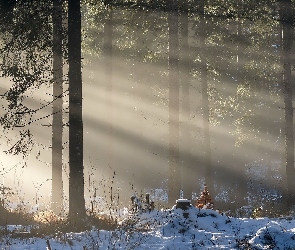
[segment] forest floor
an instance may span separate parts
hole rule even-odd
[[[154,210],[149,212],[125,213],[115,229],[109,230],[100,230],[95,227],[89,230],[83,230],[80,232],[72,232],[64,233],[57,231],[52,234],[38,236],[31,233],[33,226],[9,225],[2,227],[0,241],[0,249],[22,250],[27,249],[35,250],[39,249],[63,249],[67,250],[110,249],[114,250],[119,249],[171,249],[178,250],[193,249],[276,249],[280,250],[295,249],[295,220],[293,217],[277,218],[272,219],[267,217],[249,218],[237,218],[228,216],[209,209],[200,209],[192,206],[186,210],[174,207],[172,209],[158,210]]]

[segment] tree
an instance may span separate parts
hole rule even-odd
[[[63,144],[62,146],[63,124],[63,111],[62,113],[63,105],[63,63],[62,40],[62,34],[63,30],[62,23],[62,8],[63,0],[53,0],[53,50],[53,104],[52,131],[52,208],[56,213],[60,213],[63,205],[63,192],[62,171],[63,159],[62,154]]]
[[[235,44],[236,48],[236,57],[235,55],[236,61],[236,67],[235,80],[238,84],[242,85],[244,80],[243,73],[243,50],[242,46],[243,44],[242,42],[244,39],[242,32],[242,20],[240,16],[240,14],[243,10],[242,1],[238,0],[236,3],[236,10],[237,14],[236,23],[236,34],[233,34],[233,39],[232,39]],[[242,167],[242,169],[239,173],[236,179],[237,179],[232,188],[237,190],[236,195],[234,198],[235,200],[235,204],[233,205],[237,205],[236,209],[237,209],[244,206],[245,204],[245,200],[247,193],[247,179],[246,181],[247,176],[245,175],[245,171]],[[234,147],[232,152],[233,156],[232,155],[233,159],[238,156],[238,152],[237,147]],[[238,161],[242,162],[242,160]],[[234,187],[238,186],[238,188]]]
[[[292,15],[292,11],[291,0],[280,0],[280,19],[282,23],[283,38],[282,41],[282,52],[283,74],[283,81],[282,88],[284,95],[284,101],[285,107],[284,111],[285,121],[285,142],[286,170],[287,192],[288,193],[287,206],[294,205],[295,201],[295,187],[294,180],[295,176],[294,163],[294,143],[293,120],[292,85],[291,68],[291,56],[292,40],[292,22],[293,20]]]
[[[179,47],[178,36],[178,0],[167,0],[168,18],[169,38],[169,57],[168,61],[169,69],[169,78],[168,76],[169,84],[169,147],[169,162],[168,199],[168,204],[174,204],[176,199],[178,199],[180,195],[180,180],[179,157],[179,70],[178,59],[179,55],[178,51]]]
[[[112,80],[113,68],[112,58],[113,54],[113,48],[112,44],[113,36],[113,7],[110,5],[106,5],[107,10],[107,14],[105,22],[104,31],[104,45],[105,67],[105,75],[106,93],[106,97],[108,114],[107,127],[108,125],[107,131],[108,135],[107,142],[107,159],[108,167],[112,169],[114,161],[113,150],[114,152],[113,146],[114,142],[113,133],[113,84]],[[113,198],[112,187],[111,186],[110,195],[110,199],[112,203]]]
[[[185,1],[181,6],[180,26],[181,30],[181,40],[180,49],[181,53],[180,70],[180,78],[182,90],[182,118],[183,122],[182,131],[182,145],[184,152],[183,154],[184,156],[182,160],[182,176],[183,196],[189,199],[193,198],[192,197],[193,187],[195,182],[194,167],[192,160],[191,149],[191,144],[190,121],[190,66],[190,54],[188,40],[189,23],[188,14],[188,1]]]
[[[16,2],[17,1],[9,1],[13,6],[7,7],[12,13],[8,14],[12,22],[12,17],[14,18],[9,31],[11,34],[11,40],[6,40],[3,56],[4,58],[2,68],[4,76],[10,76],[13,80],[13,84],[10,90],[6,94],[7,99],[10,103],[10,115],[6,115],[1,119],[1,123],[6,120],[6,124],[13,128],[22,126],[28,126],[35,122],[44,118],[48,118],[50,115],[34,120],[32,115],[52,104],[53,108],[52,113],[52,198],[52,208],[56,213],[60,213],[63,203],[62,164],[62,109],[63,103],[62,98],[63,94],[62,77],[63,72],[62,51],[62,40],[63,36],[62,25],[62,0],[55,0],[48,2],[33,2],[24,0]],[[28,95],[25,91],[36,89],[43,84],[48,82],[53,83],[53,100],[41,107],[35,110],[31,110],[25,107],[22,102]],[[29,146],[24,143],[32,141],[25,138],[32,135],[28,129],[28,133],[21,132],[21,138],[17,145],[21,145],[22,151]],[[49,80],[45,75],[49,72],[53,72],[53,81]],[[52,16],[53,24],[53,30],[48,21],[50,16]],[[24,119],[21,125],[17,117]],[[16,147],[13,148],[7,152],[14,152]],[[23,118],[31,116],[30,120]],[[50,62],[53,62],[52,69]],[[9,116],[13,118],[8,120]],[[10,122],[14,119],[13,123]]]
[[[202,31],[200,32],[201,46],[202,49],[200,59],[201,57],[201,73],[202,95],[202,110],[203,114],[204,146],[204,160],[203,160],[205,167],[205,181],[213,196],[214,196],[213,177],[211,159],[210,125],[209,118],[209,107],[208,84],[207,68],[206,49],[206,45],[205,41],[207,33],[206,26],[205,5],[205,1],[201,0],[199,3],[200,9],[200,26]]]
[[[77,218],[78,217],[83,218],[85,214],[84,186],[83,159],[83,130],[82,107],[82,83],[81,60],[81,23],[80,0],[68,0],[68,46],[69,68],[69,143],[69,217]]]
[[[48,17],[51,13],[49,10],[51,5],[46,2],[41,3],[22,1],[1,1],[1,11],[2,11],[0,28],[2,33],[1,36],[1,59],[0,68],[2,77],[8,77],[12,79],[12,83],[10,87],[2,96],[8,102],[8,110],[4,106],[5,113],[0,120],[1,126],[2,124],[5,130],[28,126],[29,129],[29,125],[44,118],[33,119],[33,114],[49,105],[49,103],[35,110],[28,108],[23,102],[30,94],[44,83],[49,82],[44,72],[52,71],[48,62],[53,58],[49,50],[52,46],[52,35],[50,26],[48,22]],[[32,133],[20,132],[22,143],[25,147],[24,136]],[[29,95],[28,90],[31,91]]]
[[[53,118],[52,121],[52,209],[57,213],[61,212],[63,201],[62,168],[62,97],[63,93],[62,82],[62,69],[63,65],[62,60],[62,39],[63,35],[62,26],[62,0],[54,0],[45,4],[41,2],[28,2],[24,0],[16,2],[17,1],[7,1],[4,9],[10,12],[7,15],[10,20],[12,39],[6,41],[7,54],[3,53],[4,58],[2,67],[4,75],[12,77],[14,81],[12,87],[7,93],[7,98],[10,103],[10,111],[14,112],[13,118],[15,119],[17,115],[25,117],[30,116],[52,103],[53,108],[52,113]],[[52,72],[53,76],[53,101],[46,104],[36,110],[22,109],[19,107],[24,107],[22,103],[23,99],[28,97],[26,92],[31,89],[36,89],[43,84],[48,82],[48,78],[43,79],[47,72]],[[17,124],[13,127],[24,126],[28,126],[41,118],[35,120],[31,117],[30,121],[25,120],[24,124]],[[52,16],[53,24],[53,30],[48,21],[50,16]],[[49,62],[53,62],[52,69]],[[49,115],[43,117],[48,119]],[[23,136],[28,133],[22,133]],[[25,147],[24,143],[21,144]]]

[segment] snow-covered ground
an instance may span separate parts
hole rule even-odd
[[[185,211],[175,207],[168,210],[154,211],[143,213],[131,214],[121,222],[121,227],[114,231],[110,231],[98,230],[94,228],[90,231],[78,233],[69,233],[65,234],[59,233],[53,236],[44,238],[27,238],[22,235],[22,239],[14,238],[12,234],[2,235],[0,238],[0,249],[22,250],[29,249],[33,250],[42,249],[63,249],[68,250],[77,249],[110,249],[114,250],[119,249],[172,249],[176,250],[195,249],[275,249],[280,250],[295,249],[295,219],[291,218],[278,219],[260,218],[253,219],[247,218],[234,218],[222,215],[215,211],[207,209],[200,209],[191,207]],[[10,226],[7,231],[21,231],[26,230],[15,226]]]

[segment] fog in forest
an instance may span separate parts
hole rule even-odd
[[[113,8],[111,18],[109,10],[86,8],[82,8],[83,51],[83,101],[85,198],[88,205],[90,200],[101,196],[108,201],[112,198],[114,203],[126,205],[133,193],[150,193],[165,205],[169,184],[169,116],[175,119],[179,152],[178,165],[180,186],[194,192],[191,197],[184,192],[185,199],[197,197],[205,184],[209,185],[209,192],[214,196],[216,208],[228,209],[248,205],[272,204],[280,200],[283,191],[286,187],[285,132],[285,113],[282,53],[282,28],[278,20],[270,14],[260,17],[225,18],[212,15],[208,6],[208,15],[189,13],[187,22],[188,32],[184,34],[183,25],[185,19],[180,15],[178,28],[178,51],[174,51],[178,62],[178,91],[173,98],[178,95],[178,110],[169,109],[169,68],[168,62],[169,46],[167,12],[147,10],[132,10]],[[32,115],[30,129],[35,143],[29,157],[9,155],[4,152],[12,146],[24,128],[19,128],[3,133],[1,137],[1,182],[15,191],[18,201],[27,200],[34,204],[50,201],[51,183],[51,133],[52,107],[48,105]],[[52,100],[52,91],[50,82],[33,91],[23,102],[34,111]],[[68,127],[64,126],[63,179],[65,196],[68,191]],[[68,123],[66,63],[64,69],[64,125]],[[11,85],[10,79],[1,78],[1,94],[5,93]]]

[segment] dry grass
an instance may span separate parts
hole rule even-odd
[[[75,232],[88,231],[95,227],[96,229],[111,230],[115,229],[117,226],[117,221],[110,216],[106,215],[101,215],[96,214],[88,215],[84,218],[72,218],[70,219],[66,217],[62,217],[57,215],[51,210],[39,212],[34,215],[34,221],[37,226],[32,229],[31,233],[33,236],[40,237],[47,235],[51,235],[59,233]]]

